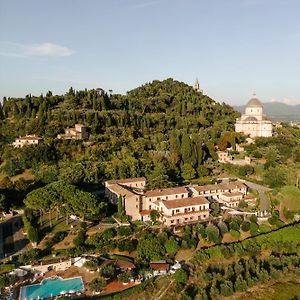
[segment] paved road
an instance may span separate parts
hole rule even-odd
[[[257,190],[259,194],[260,200],[260,211],[263,212],[268,210],[269,208],[269,201],[266,195],[265,194],[266,191],[270,191],[271,189],[264,186],[247,181],[244,181],[243,179],[243,181],[249,188]]]

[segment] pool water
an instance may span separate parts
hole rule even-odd
[[[81,277],[76,277],[67,279],[63,279],[59,277],[57,278],[53,278],[45,279],[39,284],[30,285],[21,287],[19,300],[29,300],[42,299],[52,297],[66,293],[82,291],[84,290],[83,282]]]

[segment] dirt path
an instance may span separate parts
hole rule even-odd
[[[162,298],[174,282],[174,280],[171,280],[171,281],[167,287],[163,290],[159,290],[159,292],[155,295],[154,299],[158,300],[162,299]]]

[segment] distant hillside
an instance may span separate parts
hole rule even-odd
[[[264,114],[265,114],[274,121],[300,121],[300,105],[289,105],[279,102],[274,102],[270,103],[263,103],[264,109]],[[235,109],[242,113],[243,113],[245,109],[245,105],[243,106],[236,106]]]

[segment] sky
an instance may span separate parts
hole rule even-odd
[[[162,80],[170,77],[192,85],[197,77],[205,93],[217,101],[237,105],[245,104],[255,92],[262,102],[278,101],[290,104],[300,104],[300,0],[42,0],[0,0],[0,97],[21,97],[27,94],[39,95],[50,90],[55,94],[64,94],[72,85],[75,89],[96,88],[112,89],[114,93],[124,93],[143,84],[157,79]]]

